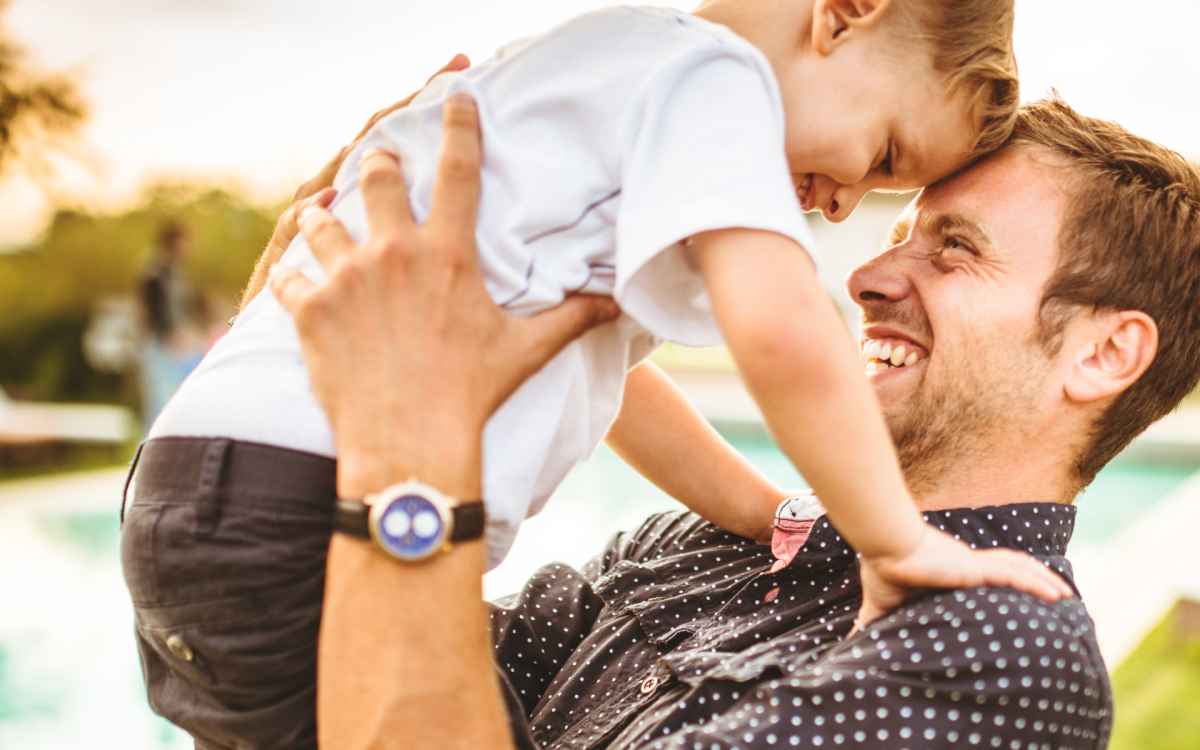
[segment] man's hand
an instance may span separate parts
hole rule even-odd
[[[306,210],[311,207],[327,208],[336,196],[336,190],[332,189],[333,180],[345,159],[357,146],[374,125],[385,116],[408,105],[421,91],[417,91],[405,98],[377,112],[369,119],[352,142],[344,147],[312,178],[301,185],[294,195],[293,202],[280,217],[268,245],[259,259],[242,297],[240,307],[244,308],[266,285],[270,270],[278,261],[299,231],[298,218]],[[463,70],[470,67],[470,60],[464,54],[458,54],[428,80],[426,85],[442,73]]]
[[[1004,549],[974,550],[940,530],[926,526],[926,531],[915,550],[900,559],[872,559],[860,557],[863,603],[856,623],[862,626],[900,606],[910,598],[931,589],[969,588],[984,586],[1013,588],[1052,601],[1072,597],[1073,591],[1065,581],[1040,561],[1026,553]]]
[[[402,175],[395,157],[378,150],[364,153],[359,180],[370,225],[368,241],[358,246],[331,214],[313,205],[304,212],[298,224],[329,277],[316,285],[294,270],[282,267],[271,277],[272,290],[296,321],[313,390],[331,421],[339,451],[338,488],[342,497],[360,497],[412,476],[460,498],[479,497],[481,432],[488,417],[519,385],[577,335],[620,314],[611,298],[577,296],[552,309],[524,320],[501,311],[485,291],[474,240],[481,158],[477,112],[468,97],[453,97],[445,108],[443,144],[429,220],[418,228],[410,214]],[[494,671],[486,610],[482,603],[483,543],[470,541],[417,565],[404,565],[351,538],[335,534],[330,546],[318,663],[318,723],[320,747],[491,750],[512,747],[508,719]]]
[[[314,393],[325,408],[337,437],[342,472],[357,481],[359,472],[372,477],[382,470],[393,480],[415,475],[436,484],[443,465],[459,463],[458,443],[478,435],[494,410],[530,375],[542,367],[564,345],[595,324],[613,319],[618,312],[611,298],[576,296],[558,307],[530,318],[516,318],[499,309],[486,294],[474,241],[481,158],[476,111],[468,96],[458,95],[445,108],[443,149],[428,223],[418,228],[408,210],[404,179],[394,156],[378,150],[366,152],[362,161],[360,183],[369,218],[370,239],[358,246],[337,220],[322,208],[307,208],[299,223],[318,260],[330,272],[327,282],[317,287],[293,269],[282,268],[271,278],[272,289],[299,327]],[[366,458],[387,461],[387,466],[358,466]],[[442,485],[443,491],[458,492],[461,488]]]

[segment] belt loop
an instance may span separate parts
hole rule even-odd
[[[145,448],[146,442],[140,442],[132,460],[128,471],[123,490],[119,516],[119,527],[123,527],[127,498],[134,479],[135,474],[144,446]]]
[[[214,439],[207,444],[202,460],[195,501],[195,531],[197,535],[210,536],[215,530],[220,514],[217,492],[230,441],[225,439]]]

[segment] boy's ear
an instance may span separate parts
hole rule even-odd
[[[1152,363],[1157,351],[1158,333],[1155,321],[1142,311],[1104,311],[1082,316],[1071,324],[1072,330],[1063,345],[1070,358],[1063,391],[1069,400],[1080,404],[1093,402],[1117,395],[1131,387]]]
[[[821,54],[828,54],[835,48],[854,35],[854,31],[878,25],[890,4],[890,0],[815,0],[813,11],[812,41],[815,49]]]

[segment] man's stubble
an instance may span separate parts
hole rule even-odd
[[[986,457],[1002,433],[1017,429],[1035,413],[1048,369],[1041,347],[1029,336],[1020,346],[1006,346],[977,339],[963,345],[952,355],[940,353],[925,367],[912,391],[900,402],[884,408],[884,416],[896,447],[901,468],[912,492],[918,496],[947,487],[957,472],[969,470],[972,464]]]

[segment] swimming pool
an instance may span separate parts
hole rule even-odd
[[[55,750],[80,747],[131,750],[191,748],[188,736],[151,714],[146,704],[131,631],[131,610],[119,568],[116,500],[122,479],[119,470],[42,480],[0,483],[0,749]],[[553,559],[581,565],[617,530],[638,525],[649,513],[680,507],[603,447],[590,461],[576,468],[541,515],[524,524],[510,557],[487,577],[486,590],[491,597],[514,591],[535,567]],[[1104,471],[1082,499],[1076,543],[1096,546],[1112,536],[1132,516],[1151,507],[1197,468],[1189,465],[1154,465],[1117,461]],[[734,439],[735,446],[777,483],[789,487],[802,487],[799,476],[768,439],[742,436]]]

